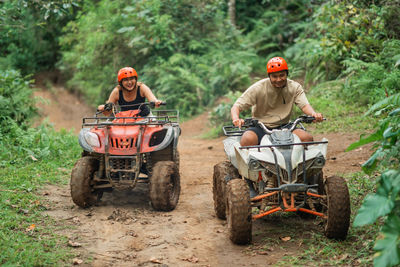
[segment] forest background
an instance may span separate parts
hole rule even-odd
[[[37,112],[32,94],[32,75],[45,72],[58,74],[49,76],[49,82],[54,82],[54,76],[62,80],[66,87],[94,105],[104,103],[116,82],[116,72],[123,66],[132,66],[138,71],[139,79],[151,87],[159,99],[165,100],[170,107],[177,107],[186,119],[210,109],[212,125],[216,128],[210,135],[218,134],[221,125],[230,121],[229,110],[234,100],[253,82],[266,76],[265,65],[271,56],[282,56],[289,62],[290,78],[301,81],[308,93],[315,108],[323,112],[332,122],[324,131],[362,131],[360,142],[351,145],[350,150],[373,141],[375,150],[363,167],[365,174],[358,174],[372,189],[354,193],[366,197],[354,220],[354,226],[364,226],[363,231],[372,230],[374,242],[367,244],[366,253],[374,256],[366,259],[378,266],[392,266],[400,263],[400,173],[399,169],[400,147],[400,19],[400,1],[370,0],[293,0],[238,0],[234,1],[212,0],[120,0],[116,1],[96,0],[31,1],[25,0],[2,0],[0,4],[0,165],[1,180],[0,215],[4,220],[0,221],[0,246],[5,253],[0,254],[0,262],[35,262],[40,265],[52,264],[66,257],[50,251],[59,245],[50,231],[42,236],[48,236],[38,241],[25,234],[27,217],[19,211],[29,206],[34,212],[28,216],[40,216],[41,207],[34,202],[37,197],[33,194],[42,183],[58,181],[53,174],[62,161],[71,164],[78,153],[74,136],[66,131],[56,132],[47,125],[32,128],[32,120]],[[31,177],[37,168],[48,170],[48,177]]]

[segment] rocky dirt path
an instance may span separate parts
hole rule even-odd
[[[68,186],[48,186],[43,193],[48,199],[50,209],[46,212],[61,225],[67,226],[61,234],[68,237],[71,245],[76,245],[76,258],[82,260],[81,266],[267,266],[275,263],[287,255],[300,255],[305,248],[302,239],[311,237],[311,231],[322,231],[317,221],[310,220],[305,221],[294,215],[276,216],[266,219],[257,220],[253,226],[253,243],[248,246],[236,246],[229,241],[225,222],[216,218],[213,208],[212,189],[213,165],[225,159],[222,143],[222,138],[210,140],[201,139],[198,135],[207,130],[207,115],[203,114],[189,121],[182,123],[182,135],[179,141],[179,148],[181,160],[181,196],[177,208],[171,212],[156,212],[150,207],[147,186],[141,183],[134,191],[106,193],[98,206],[88,209],[80,209],[72,203]],[[86,115],[92,115],[93,111],[61,88],[54,88],[53,93],[42,91],[35,93],[51,100],[50,106],[42,107],[43,115],[50,114],[49,121],[54,123],[56,129],[73,127],[79,130],[82,117]],[[341,174],[360,170],[360,163],[367,159],[370,152],[363,148],[346,154],[343,150],[359,137],[355,134],[326,134],[330,142],[327,165],[325,169],[325,175]],[[63,113],[59,118],[53,118],[55,110],[64,110],[66,102],[71,108],[67,117],[72,119],[67,124]],[[316,136],[317,140],[321,140],[322,136]]]

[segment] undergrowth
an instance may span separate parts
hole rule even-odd
[[[51,266],[63,264],[71,257],[71,253],[67,246],[68,239],[55,233],[56,225],[53,219],[42,213],[50,208],[40,193],[46,184],[55,184],[66,183],[64,177],[68,175],[73,165],[74,159],[78,157],[80,149],[73,134],[63,131],[58,133],[51,129],[43,126],[37,129],[31,128],[27,131],[20,132],[18,126],[13,126],[11,130],[19,133],[18,138],[12,135],[2,136],[0,140],[1,146],[0,191],[0,224],[0,265],[5,266]],[[18,140],[18,145],[13,144]]]

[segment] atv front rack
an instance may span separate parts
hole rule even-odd
[[[321,144],[327,144],[329,141],[317,141],[313,142],[306,142],[282,144],[265,145],[243,146],[238,149],[256,149],[260,152],[262,148],[268,148],[273,152],[277,177],[277,183],[278,187],[274,188],[265,188],[266,193],[256,196],[250,199],[251,203],[256,203],[264,199],[277,196],[279,204],[266,211],[262,211],[258,214],[253,215],[251,219],[255,220],[268,215],[279,211],[288,212],[302,212],[307,213],[324,218],[326,218],[326,215],[317,211],[312,207],[312,209],[304,208],[308,205],[307,201],[308,197],[312,197],[322,199],[326,199],[326,196],[321,195],[314,193],[308,191],[311,189],[318,188],[319,184],[308,184],[308,181],[306,173],[306,162],[305,149],[303,149],[303,183],[281,184],[280,169],[274,148],[281,147],[288,147],[296,145],[304,145],[302,146]],[[300,193],[304,194],[304,199],[300,205],[295,206],[295,196]]]
[[[132,117],[88,117],[83,118],[82,123],[82,127],[95,127],[118,126],[123,126],[148,125],[154,125],[175,124],[179,124],[179,111],[175,110],[157,110],[155,111],[151,111],[155,113],[155,116],[148,116],[142,117],[138,116]],[[115,120],[122,121],[120,122],[115,122]]]
[[[282,147],[287,147],[295,145],[310,145],[321,144],[325,144],[329,142],[327,141],[314,141],[310,142],[306,142],[294,143],[282,144],[266,145],[262,145],[246,146],[242,146],[238,148],[241,149],[257,149],[260,151],[261,148],[265,148]]]
[[[252,126],[248,126],[244,125],[240,128],[237,127],[232,125],[228,125],[230,126],[223,126],[223,131],[225,136],[242,136],[246,129],[251,127]]]

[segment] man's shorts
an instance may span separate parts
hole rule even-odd
[[[258,125],[254,127],[250,127],[245,130],[246,131],[252,131],[257,134],[258,140],[258,144],[260,144],[261,140],[266,133],[264,131],[261,127],[261,126]],[[277,127],[273,128],[266,127],[270,130],[277,129],[290,129],[292,127],[293,123],[289,123],[287,124],[281,125]]]

